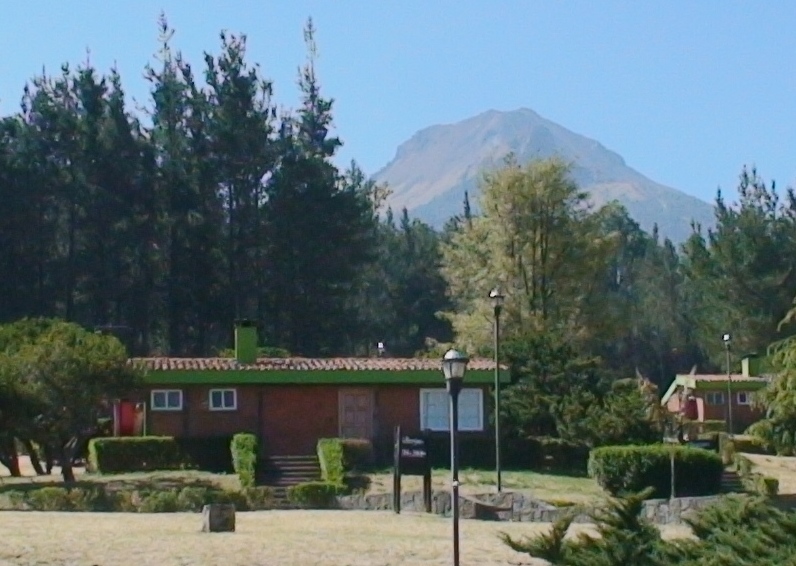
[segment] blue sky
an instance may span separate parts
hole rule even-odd
[[[711,201],[718,185],[732,194],[742,165],[755,163],[760,173],[783,187],[796,184],[796,4],[789,0],[758,2],[726,0],[677,1],[387,0],[202,0],[49,0],[3,1],[0,7],[0,113],[16,112],[25,81],[45,68],[55,74],[62,62],[81,63],[90,47],[92,61],[101,71],[117,64],[129,95],[145,102],[148,88],[142,72],[157,48],[156,20],[163,9],[176,32],[174,44],[196,68],[202,65],[202,51],[218,52],[220,30],[247,34],[250,61],[260,63],[266,76],[274,81],[278,103],[295,107],[297,67],[305,60],[302,29],[308,15],[315,20],[320,57],[317,69],[326,94],[334,98],[337,133],[345,143],[339,161],[357,160],[367,173],[373,173],[392,158],[398,145],[420,129],[434,124],[455,122],[489,109],[510,110],[525,106],[577,133],[592,137],[624,157],[627,163],[652,179]]]

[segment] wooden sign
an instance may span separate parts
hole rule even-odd
[[[428,452],[428,441],[423,435],[403,435],[400,425],[395,429],[394,448],[393,506],[395,513],[400,513],[401,503],[401,475],[423,476],[423,490],[425,511],[431,513],[431,470]]]

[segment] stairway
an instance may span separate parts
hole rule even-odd
[[[722,472],[721,483],[721,491],[724,493],[741,493],[745,492],[741,478],[735,470],[725,470]]]
[[[258,469],[257,485],[268,486],[272,490],[275,507],[283,509],[294,507],[287,500],[287,488],[300,483],[322,480],[320,466],[317,456],[304,456],[276,455],[261,459]]]

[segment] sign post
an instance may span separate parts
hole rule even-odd
[[[425,512],[431,513],[432,499],[431,469],[428,454],[428,446],[427,439],[422,435],[403,435],[399,425],[395,429],[394,452],[393,497],[393,509],[396,514],[400,514],[401,506],[401,475],[423,476],[423,495]]]

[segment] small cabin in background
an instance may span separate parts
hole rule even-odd
[[[742,359],[742,370],[740,374],[697,374],[695,367],[690,374],[677,375],[661,400],[661,404],[670,412],[680,415],[683,419],[696,425],[699,432],[699,425],[719,421],[726,423],[728,415],[728,407],[732,407],[733,432],[741,432],[763,416],[761,411],[753,407],[752,403],[755,393],[765,387],[774,376],[766,372],[767,366],[765,360],[755,355],[749,355]]]

